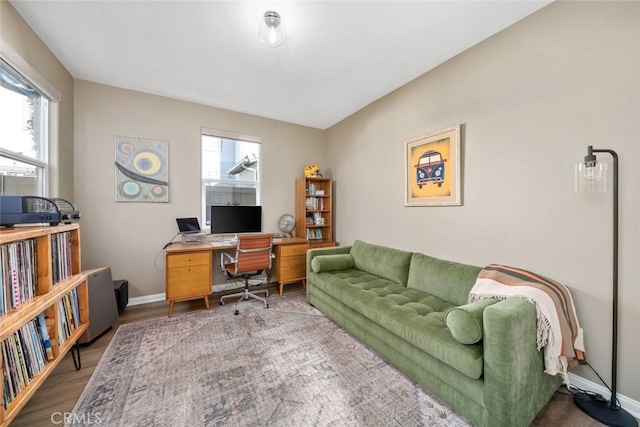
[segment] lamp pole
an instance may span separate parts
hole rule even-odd
[[[606,149],[595,149],[588,145],[588,153],[585,157],[585,166],[594,167],[596,163],[596,156],[592,153],[606,153],[612,156],[613,160],[613,261],[612,269],[613,297],[612,332],[612,344],[611,395],[609,402],[604,402],[590,394],[578,393],[574,395],[574,400],[577,406],[585,413],[598,421],[610,426],[623,427],[638,427],[637,420],[619,405],[617,399],[617,352],[618,318],[618,293],[619,237],[618,224],[619,220],[618,207],[618,192],[619,188],[618,173],[618,155],[614,150]]]

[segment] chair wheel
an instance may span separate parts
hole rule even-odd
[[[269,306],[267,303],[265,306],[265,309],[269,308]]]
[[[234,312],[234,315],[238,315],[239,313],[238,309],[237,311],[236,309]]]

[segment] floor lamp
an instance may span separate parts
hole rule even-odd
[[[619,405],[617,399],[617,334],[618,312],[618,156],[615,151],[608,149],[594,149],[588,145],[588,151],[583,163],[576,164],[576,192],[599,192],[606,191],[606,164],[597,162],[595,153],[609,153],[613,159],[613,308],[612,351],[611,398],[607,401],[598,396],[581,392],[574,395],[574,400],[577,406],[588,415],[598,421],[609,426],[632,427],[638,427],[636,419]]]

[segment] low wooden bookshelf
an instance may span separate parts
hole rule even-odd
[[[69,351],[88,327],[88,293],[86,277],[80,271],[80,231],[78,223],[58,226],[36,227],[21,227],[0,229],[0,289],[3,293],[0,299],[0,361],[2,380],[0,384],[0,394],[4,397],[0,408],[0,426],[7,426],[15,417]],[[79,368],[79,353],[75,368]]]

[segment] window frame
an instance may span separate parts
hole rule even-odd
[[[258,159],[259,166],[257,172],[256,181],[238,180],[233,182],[237,184],[256,184],[256,206],[261,205],[261,193],[262,171],[261,162],[262,164],[262,138],[258,136],[217,129],[202,127],[200,138],[200,176],[201,198],[201,209],[200,218],[204,228],[210,228],[206,223],[207,214],[209,207],[206,203],[206,183],[211,181],[222,182],[226,180],[220,179],[213,179],[209,178],[205,179],[203,176],[203,157],[204,153],[203,146],[203,137],[206,136],[233,140],[237,141],[255,143],[260,145],[260,153]]]
[[[38,135],[34,140],[39,146],[39,158],[34,158],[0,147],[0,156],[30,165],[40,169],[38,184],[40,196],[48,196],[49,190],[50,156],[49,158],[51,140],[50,133],[52,110],[53,104],[61,101],[61,93],[43,77],[18,54],[5,44],[0,43],[0,66],[9,68],[11,72],[16,74],[40,95],[41,99],[47,102],[40,102],[38,106],[38,113],[33,115],[38,117],[40,122],[37,126]]]

